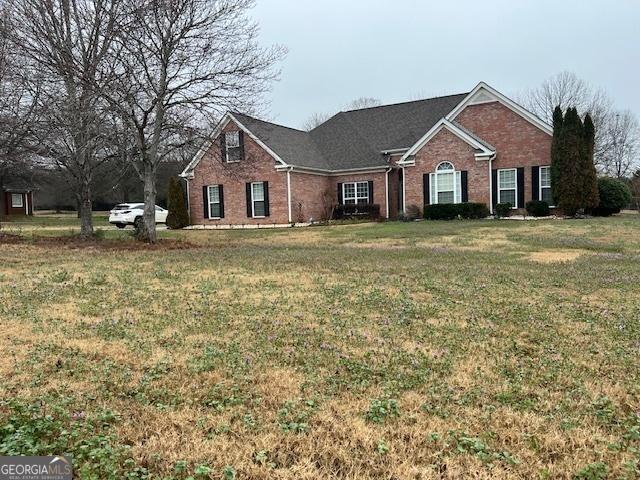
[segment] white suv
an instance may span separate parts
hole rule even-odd
[[[119,228],[124,228],[128,225],[134,225],[137,229],[141,224],[143,215],[144,203],[125,203],[123,204],[118,204],[110,211],[109,222]],[[165,224],[168,213],[168,210],[162,208],[156,205],[155,208],[155,215],[156,223]]]

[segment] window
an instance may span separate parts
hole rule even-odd
[[[220,185],[208,186],[209,213],[209,219],[218,219],[222,217],[222,205]]]
[[[359,182],[343,183],[343,204],[369,204],[369,185],[367,181],[363,182]]]
[[[551,171],[549,166],[544,167],[540,167],[539,172],[539,200],[546,201],[551,207],[553,204],[553,200],[551,192]]]
[[[504,170],[498,170],[498,203],[510,203],[514,209],[517,207],[517,169],[506,169]]]
[[[264,189],[264,182],[251,183],[252,216],[255,218],[261,218],[266,216],[265,200]]]
[[[435,173],[430,174],[430,189],[431,195],[430,204],[446,204],[461,203],[462,199],[461,188],[461,171],[456,172],[453,164],[449,162],[442,162],[437,167]]]
[[[23,194],[19,193],[12,193],[11,198],[11,203],[13,208],[20,208],[24,207],[23,198]]]
[[[242,148],[240,140],[240,134],[239,130],[234,132],[228,132],[224,134],[225,142],[226,162],[237,162],[242,160]]]

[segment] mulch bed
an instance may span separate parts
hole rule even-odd
[[[2,233],[0,231],[0,244],[25,244],[46,247],[53,247],[73,249],[89,249],[111,251],[147,251],[180,250],[197,248],[197,245],[182,240],[166,239],[158,240],[156,244],[151,244],[140,242],[133,240],[101,239],[93,238],[85,239],[78,236],[60,236],[52,237],[38,236],[28,237],[17,235]]]

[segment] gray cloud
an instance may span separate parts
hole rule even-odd
[[[482,79],[507,95],[515,95],[526,88],[536,86],[546,78],[563,70],[572,71],[595,86],[604,88],[614,100],[618,108],[629,108],[640,114],[640,97],[636,92],[640,71],[640,2],[633,0],[592,1],[586,0],[525,1],[511,0],[429,2],[413,0],[324,0],[317,2],[294,0],[259,0],[253,14],[261,26],[262,42],[284,44],[290,52],[282,67],[281,81],[275,85],[271,98],[271,115],[274,120],[298,128],[310,114],[317,111],[333,111],[357,97],[365,96],[379,98],[386,103],[468,91]]]

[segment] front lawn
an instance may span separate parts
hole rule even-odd
[[[161,237],[173,239],[165,247],[135,250],[127,233],[111,231],[108,247],[27,240],[0,244],[0,399],[0,455],[72,453],[79,478],[393,479],[498,478],[632,479],[640,476],[640,217],[630,216],[606,219],[528,222],[494,221],[395,223],[275,230],[162,232]],[[114,238],[122,242],[123,249],[113,247]]]

